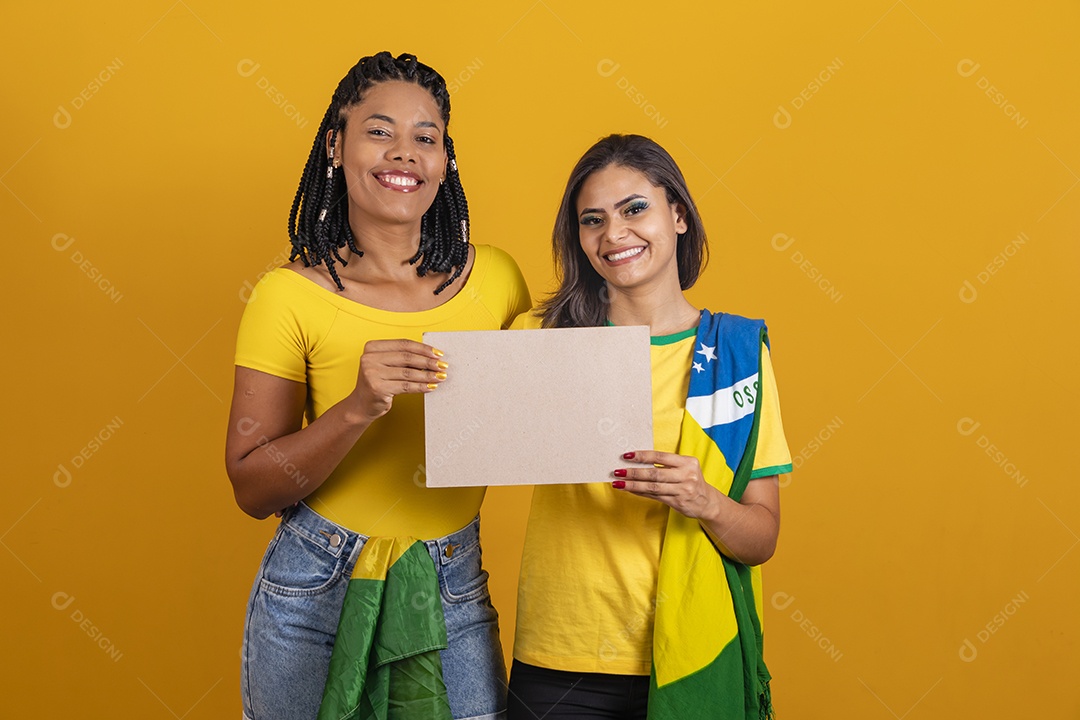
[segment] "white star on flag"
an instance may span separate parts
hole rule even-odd
[[[704,371],[704,367],[699,363],[694,361],[693,365],[693,369],[698,372],[702,372]]]
[[[705,345],[701,343],[701,349],[695,353],[704,355],[706,362],[710,362],[718,357],[714,353],[715,346],[710,347]]]

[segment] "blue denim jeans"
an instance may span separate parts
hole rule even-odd
[[[317,716],[347,584],[367,537],[340,527],[301,503],[285,513],[255,578],[247,610],[243,643],[241,685],[244,715],[249,720],[301,720]],[[437,572],[448,637],[448,648],[440,653],[450,707],[455,719],[500,720],[505,717],[507,681],[495,610],[487,588],[487,572],[482,569],[478,518],[465,527],[445,537],[425,542]]]

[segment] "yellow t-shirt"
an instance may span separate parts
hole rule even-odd
[[[420,341],[424,331],[501,330],[532,305],[529,292],[518,266],[507,253],[487,245],[476,245],[473,267],[464,287],[442,305],[421,312],[397,312],[372,308],[345,298],[286,268],[277,268],[259,281],[245,310],[238,333],[236,364],[308,385],[305,416],[309,423],[355,389],[362,350],[368,340],[402,338]],[[391,410],[368,428],[330,476],[305,500],[314,510],[346,528],[366,535],[411,536],[424,539],[439,538],[467,525],[478,513],[486,488],[425,488],[423,398],[419,393],[395,396]],[[452,367],[454,358],[444,358]]]
[[[660,554],[669,508],[665,504],[617,490],[606,483],[535,486],[520,571],[514,657],[525,663],[563,671],[647,675],[651,672],[653,614]],[[673,453],[677,451],[697,328],[679,334],[651,338],[654,450]],[[763,477],[791,471],[791,461],[783,431],[775,380],[768,352],[763,348],[759,437],[752,477]],[[540,322],[531,314],[520,317],[513,327],[534,330]]]

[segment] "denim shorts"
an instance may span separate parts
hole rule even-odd
[[[252,588],[246,616],[242,654],[241,690],[245,720],[300,720],[317,717],[345,593],[354,565],[368,537],[342,528],[302,504],[287,510],[267,549]],[[440,653],[450,708],[455,719],[500,720],[505,717],[507,681],[495,610],[487,587],[488,573],[482,569],[479,539],[479,517],[469,525],[443,538],[425,542],[436,569],[448,634],[448,648]]]

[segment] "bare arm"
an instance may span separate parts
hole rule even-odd
[[[748,565],[759,565],[771,558],[775,551],[780,527],[779,486],[778,479],[776,475],[750,480],[740,500],[736,502],[714,488],[714,500],[709,509],[698,518],[703,527],[724,554],[731,558]]]
[[[237,366],[226,444],[225,463],[238,506],[254,518],[264,518],[306,497],[323,483],[370,425],[389,410],[395,394],[431,392],[445,377],[446,365],[429,345],[407,340],[382,340],[367,343],[362,356],[356,388],[345,399],[333,406],[306,427],[301,427],[308,386],[251,369]]]
[[[639,450],[626,459],[649,466],[616,470],[615,487],[665,503],[686,516],[697,519],[723,554],[743,564],[758,565],[772,557],[777,543],[780,521],[779,485],[776,475],[750,481],[740,500],[736,502],[705,481],[696,457]]]

